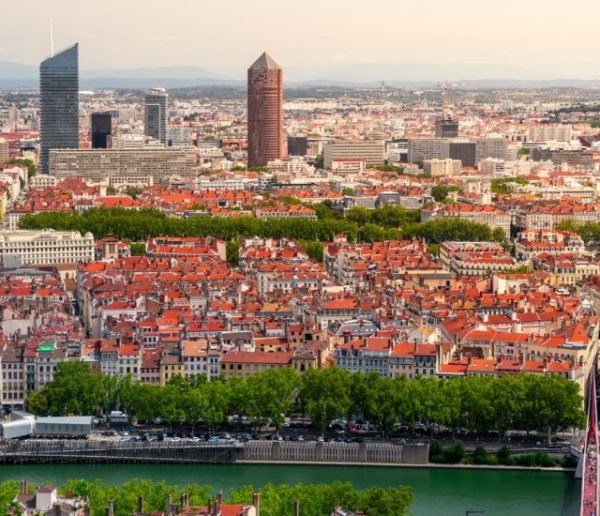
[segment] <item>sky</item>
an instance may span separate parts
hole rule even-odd
[[[600,19],[600,0],[569,2],[562,0],[505,0],[501,2],[486,0],[294,0],[31,0],[1,2],[0,60],[36,65],[50,52],[49,19],[53,18],[55,50],[80,42],[80,68],[87,69],[155,67],[188,65],[201,67],[221,77],[242,79],[247,68],[265,49],[282,65],[287,80],[303,80],[372,73],[380,76],[365,79],[400,79],[404,69],[407,75],[441,75],[437,79],[514,78],[542,79],[559,78],[600,79],[600,55],[594,23]]]

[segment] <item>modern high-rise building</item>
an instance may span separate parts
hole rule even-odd
[[[167,141],[167,122],[168,114],[167,110],[168,102],[168,94],[164,88],[152,88],[145,94],[145,110],[144,114],[145,134],[156,139],[166,145]]]
[[[40,102],[41,106],[40,159],[40,169],[42,173],[48,173],[49,149],[78,148],[79,141],[78,108],[79,99],[78,68],[78,43],[71,47],[43,61],[40,66]]]
[[[281,67],[265,52],[248,69],[248,167],[265,166],[270,161],[284,157],[283,103],[283,73]]]
[[[459,131],[459,126],[458,122],[449,117],[446,117],[436,120],[435,129],[435,138],[454,138],[458,137]]]
[[[288,136],[287,138],[288,156],[306,156],[308,149],[308,141],[307,137],[303,136]]]
[[[112,130],[112,118],[110,113],[107,112],[103,113],[92,113],[91,118],[91,148],[108,148],[108,138],[111,134]]]

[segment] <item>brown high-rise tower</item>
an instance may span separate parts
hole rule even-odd
[[[283,97],[282,68],[265,52],[254,62],[248,70],[248,167],[264,166],[271,160],[282,158],[284,154],[282,101]]]

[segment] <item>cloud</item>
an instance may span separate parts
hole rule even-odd
[[[171,35],[147,35],[143,38],[148,41],[159,41],[163,42],[172,41],[180,41],[183,39],[181,36]]]

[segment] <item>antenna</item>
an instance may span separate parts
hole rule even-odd
[[[53,57],[54,55],[54,44],[53,25],[53,21],[51,17],[50,19],[50,57]]]

